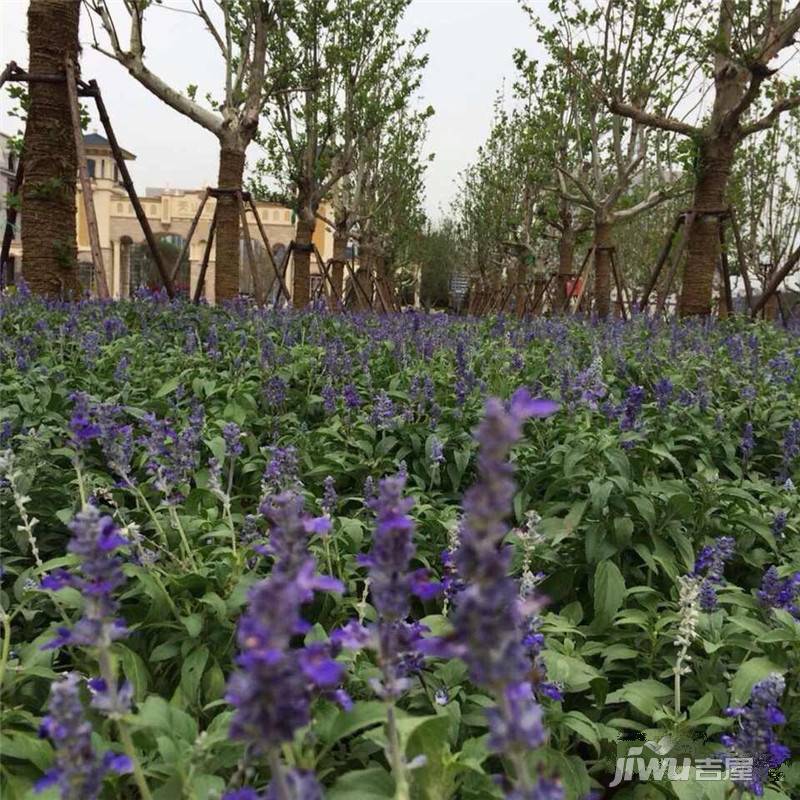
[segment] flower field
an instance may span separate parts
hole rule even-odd
[[[0,328],[0,509],[2,529],[1,797],[280,800],[659,798],[800,797],[800,383],[799,333],[740,321],[679,323],[488,319],[409,314],[384,317],[260,311],[244,305],[212,308],[152,297],[114,303],[49,304],[22,294],[2,299]],[[668,753],[674,770],[642,773],[643,766]]]

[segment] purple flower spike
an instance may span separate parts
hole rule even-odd
[[[522,420],[530,417],[541,418],[549,416],[555,413],[561,408],[559,402],[544,398],[533,398],[526,388],[519,388],[513,393],[509,406],[510,413],[515,417]]]
[[[790,749],[779,742],[773,728],[786,722],[785,717],[779,706],[785,687],[785,680],[780,674],[773,674],[753,686],[750,699],[744,708],[728,708],[725,715],[738,718],[738,729],[735,734],[722,736],[722,742],[728,750],[728,758],[752,758],[752,775],[747,779],[734,779],[734,783],[757,796],[762,796],[769,771],[782,765],[791,755]]]
[[[38,792],[51,785],[58,785],[62,800],[94,800],[99,796],[104,776],[110,772],[125,773],[133,769],[130,761],[126,756],[108,752],[103,759],[99,759],[93,748],[91,740],[92,727],[85,717],[79,694],[81,678],[76,672],[70,672],[52,686],[47,716],[42,721],[39,735],[52,739],[56,755],[55,766],[35,785]]]
[[[78,590],[84,597],[84,615],[72,629],[62,628],[57,629],[57,637],[45,646],[47,650],[69,645],[99,646],[123,637],[128,633],[124,621],[116,618],[118,604],[113,595],[125,582],[121,558],[113,552],[130,544],[118,532],[111,517],[101,515],[95,506],[86,506],[69,525],[72,535],[68,548],[69,552],[76,554],[81,562],[74,574],[60,568],[42,579],[42,588],[56,590],[69,586]]]

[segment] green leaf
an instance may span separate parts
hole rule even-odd
[[[182,380],[181,376],[173,376],[162,383],[162,384],[153,396],[155,399],[164,397],[174,391],[180,384]]]
[[[599,563],[595,572],[594,583],[594,604],[595,614],[594,625],[601,629],[608,626],[622,605],[626,590],[624,577],[614,562],[610,560],[606,560]]]
[[[144,661],[138,654],[124,645],[118,644],[114,648],[114,652],[119,656],[125,677],[132,685],[134,692],[134,697],[137,702],[141,702],[145,698],[148,689],[150,676]]]
[[[326,735],[319,731],[319,734],[326,745],[330,746],[340,740],[371,726],[384,723],[386,719],[386,708],[383,703],[375,701],[356,702],[351,710],[343,713],[338,713]]]
[[[647,716],[652,716],[657,706],[673,695],[673,689],[655,680],[648,679],[628,683],[618,690],[608,695],[605,701],[609,704],[626,702]]]
[[[782,674],[786,673],[786,668],[777,664],[765,657],[757,657],[742,663],[739,668],[731,683],[731,697],[733,705],[741,705],[749,699],[753,686],[771,674],[776,673]]]
[[[186,658],[181,667],[181,677],[180,688],[183,695],[188,703],[195,703],[197,699],[198,690],[203,673],[209,657],[209,652],[207,647],[201,646],[190,653]]]
[[[394,797],[395,789],[395,784],[391,775],[382,768],[378,767],[348,773],[340,777],[333,786],[326,794],[326,800],[389,800]]]

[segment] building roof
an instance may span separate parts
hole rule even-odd
[[[111,151],[111,146],[109,142],[106,138],[95,132],[83,135],[84,146]],[[136,156],[122,148],[120,148],[123,156],[126,160],[134,160]]]

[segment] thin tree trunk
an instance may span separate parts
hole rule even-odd
[[[527,292],[526,280],[527,274],[526,264],[523,257],[518,257],[515,273],[515,313],[518,318],[522,317],[524,313],[525,300]]]
[[[215,303],[238,297],[240,285],[240,217],[235,197],[230,194],[217,198],[216,252],[215,257]],[[223,146],[220,151],[218,182],[218,187],[228,189],[241,189],[245,160],[244,151]]]
[[[359,310],[367,310],[371,309],[372,287],[373,255],[370,248],[362,244],[359,249],[359,266],[355,274],[355,279],[358,285],[353,287],[353,303],[355,308]]]
[[[64,83],[30,82],[28,88],[30,101],[24,139],[25,172],[22,191],[21,236],[23,252],[23,272],[26,283],[34,293],[56,297],[75,297],[81,294],[77,256],[76,227],[76,192],[77,160],[68,95]],[[80,0],[31,0],[28,12],[29,71],[35,74],[64,74],[65,55],[77,66],[79,47],[78,40]]]
[[[720,256],[719,218],[715,216],[703,216],[702,211],[719,211],[725,207],[726,192],[733,161],[735,143],[732,138],[724,139],[717,138],[704,143],[701,149],[700,170],[695,187],[693,210],[699,213],[688,232],[687,251],[679,307],[680,316],[708,315],[711,309],[714,273]]]
[[[312,243],[315,226],[315,219],[313,214],[309,218],[302,215],[298,217],[295,240],[297,246],[294,251],[293,307],[298,308],[304,308],[310,303],[310,247]]]
[[[532,310],[534,310],[536,316],[542,315],[544,307],[545,299],[544,295],[546,286],[546,279],[542,274],[537,274],[534,279],[534,285],[532,303]]]
[[[337,227],[334,231],[333,244],[333,252],[331,268],[330,272],[336,307],[341,307],[343,295],[344,273],[345,263],[347,256],[347,246],[348,238],[347,233]]]
[[[575,246],[575,232],[572,226],[572,215],[567,204],[563,202],[561,214],[562,229],[558,244],[559,263],[556,293],[556,303],[559,310],[565,307],[568,291],[568,281],[572,278]]]
[[[594,287],[595,309],[596,314],[601,318],[608,317],[610,310],[611,288],[611,259],[610,248],[613,244],[613,225],[606,221],[595,222],[594,239],[594,257],[595,279]]]

